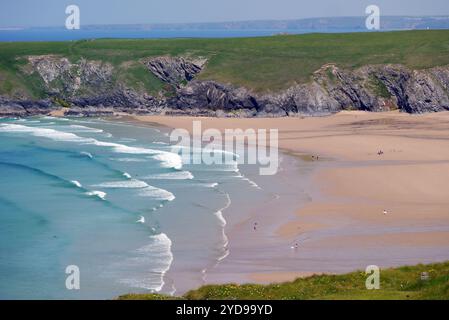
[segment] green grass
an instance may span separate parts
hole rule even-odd
[[[17,58],[29,55],[56,54],[66,56],[73,62],[82,57],[88,59],[106,61],[117,67],[129,61],[137,62],[141,58],[164,55],[182,55],[201,56],[209,59],[206,70],[201,74],[200,78],[241,85],[259,92],[275,91],[286,88],[295,83],[308,82],[313,72],[326,63],[335,63],[340,67],[353,69],[368,64],[380,64],[395,63],[418,69],[449,64],[449,30],[430,30],[428,31],[411,31],[375,33],[321,34],[291,35],[270,37],[213,39],[160,39],[138,40],[88,40],[64,42],[0,43],[0,72],[7,73],[11,83],[29,88],[32,94],[39,94],[41,89],[37,84],[28,83],[28,78],[21,75]],[[134,66],[125,77],[131,84],[136,83],[146,90],[157,91],[161,85],[158,81],[143,73],[142,69]]]
[[[134,89],[139,92],[146,92],[155,95],[159,92],[165,89],[163,84],[158,78],[148,71],[148,69],[142,64],[138,62],[134,62],[129,65],[124,66],[120,66],[119,77],[119,81],[123,82],[127,86]]]
[[[384,83],[375,77],[371,77],[370,82],[373,88],[373,92],[377,95],[383,98],[387,99],[391,97],[391,95]]]
[[[415,300],[427,299],[442,300],[449,300],[449,262],[435,264],[393,268],[381,270],[380,277],[380,290],[367,290],[365,286],[366,276],[364,272],[357,272],[341,275],[324,275],[314,276],[280,284],[264,285],[247,284],[243,285],[232,284],[224,285],[208,285],[189,292],[181,297],[171,297],[152,294],[148,295],[130,294],[119,297],[124,300],[159,300],[163,299],[212,300],[218,299],[230,300],[234,299],[243,300],[251,299],[262,300],[281,300],[285,299],[296,300],[318,299],[323,300],[404,300],[410,299]],[[429,272],[430,280],[422,281],[420,276],[422,272]]]

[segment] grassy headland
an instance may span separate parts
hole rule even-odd
[[[183,296],[176,299],[198,300],[213,299],[222,299],[226,300],[236,299],[243,300],[247,299],[274,300],[288,299],[295,300],[318,299],[329,299],[344,300],[349,299],[362,300],[367,299],[418,300],[425,299],[444,300],[449,299],[449,262],[435,264],[410,266],[382,270],[380,276],[380,290],[367,290],[365,286],[367,275],[362,271],[341,275],[316,275],[311,277],[298,279],[292,282],[278,284],[264,285],[247,284],[243,285],[230,284],[226,285],[208,285],[189,292]],[[152,294],[129,294],[118,297],[123,300],[154,300],[175,299],[167,296]],[[430,275],[429,280],[421,280],[421,275],[424,271]]]
[[[63,56],[74,62],[82,57],[86,59],[107,62],[113,65],[117,79],[132,87],[137,86],[148,92],[157,92],[163,88],[163,83],[149,72],[146,72],[145,66],[138,61],[143,58],[165,55],[201,56],[208,59],[207,67],[198,78],[243,86],[258,92],[268,92],[286,88],[295,83],[306,83],[315,71],[325,64],[334,63],[343,68],[355,68],[369,64],[402,64],[411,68],[418,69],[449,64],[449,30],[413,31],[373,33],[325,34],[292,35],[248,38],[204,39],[177,39],[115,40],[109,39],[60,42],[8,42],[0,43],[0,94],[8,94],[17,89],[33,97],[40,97],[43,93],[42,84],[37,75],[31,76],[23,73],[22,68],[26,61],[25,56],[50,54]]]

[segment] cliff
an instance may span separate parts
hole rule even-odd
[[[355,68],[335,63],[325,63],[309,75],[307,81],[295,81],[286,88],[262,92],[241,85],[209,79],[204,74],[210,75],[209,65],[217,66],[214,58],[188,52],[180,55],[164,54],[157,56],[144,56],[118,64],[106,59],[89,59],[80,54],[76,58],[58,54],[32,54],[15,57],[13,73],[5,73],[3,82],[14,76],[23,80],[21,84],[30,82],[39,90],[38,94],[28,92],[19,85],[7,91],[0,89],[0,116],[22,116],[44,114],[62,107],[68,108],[67,114],[87,116],[109,115],[115,112],[146,114],[197,115],[239,117],[268,117],[329,114],[345,110],[387,111],[397,109],[410,113],[422,113],[449,110],[449,65],[434,66],[429,68],[413,68],[399,63],[367,64]],[[2,71],[0,67],[0,85],[2,80]]]

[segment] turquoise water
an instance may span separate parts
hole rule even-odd
[[[208,166],[183,164],[180,157],[171,151],[168,134],[159,128],[141,127],[130,124],[97,120],[65,119],[43,117],[23,119],[0,119],[0,299],[99,299],[110,298],[129,292],[154,292],[175,293],[177,282],[166,275],[175,262],[177,271],[196,275],[185,280],[199,286],[203,271],[227,255],[227,239],[224,230],[225,222],[222,212],[230,203],[229,190],[237,191],[254,187],[239,173],[236,165],[218,165]],[[80,268],[80,290],[67,290],[65,269],[70,264]]]

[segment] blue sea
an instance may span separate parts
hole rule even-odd
[[[160,292],[170,294],[179,293],[179,287],[185,289],[200,285],[207,268],[214,265],[228,254],[224,212],[231,204],[232,193],[245,194],[245,201],[256,202],[263,197],[254,182],[246,177],[236,164],[210,165],[186,165],[177,153],[172,152],[167,129],[99,119],[77,119],[46,117],[22,119],[0,119],[0,299],[106,299],[130,292]],[[76,265],[80,271],[80,290],[67,290],[65,268],[70,265]]]
[[[28,29],[22,29],[0,30],[0,42],[33,41],[72,41],[86,39],[117,38],[132,39],[149,39],[172,38],[219,38],[242,37],[249,37],[270,36],[283,33],[297,34],[301,34],[319,32],[363,32],[367,30],[361,28],[340,28],[336,30],[298,29],[291,30],[289,29],[271,29],[265,30],[261,29],[253,30],[248,29],[242,30],[213,29],[195,30],[150,30],[128,29],[105,29],[101,30],[95,29],[89,29],[69,30],[62,28],[30,28]]]

